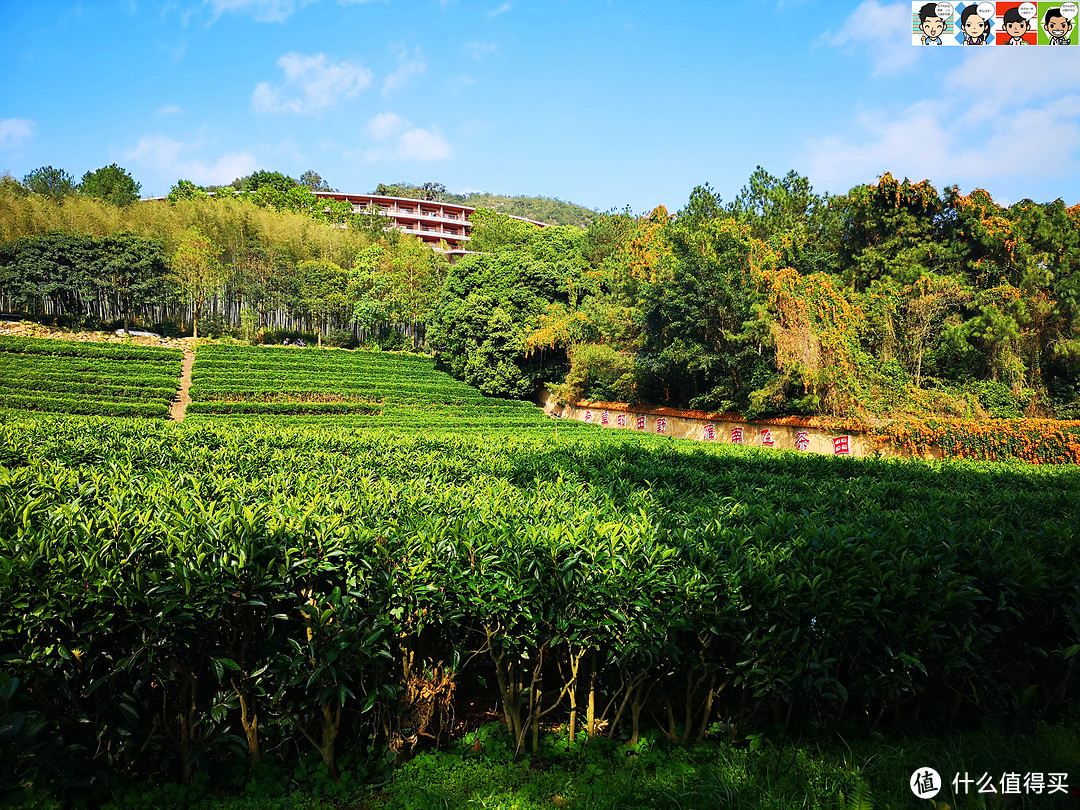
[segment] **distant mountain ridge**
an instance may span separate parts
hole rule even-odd
[[[484,208],[549,224],[568,225],[586,227],[601,216],[601,212],[555,198],[523,195],[511,196],[477,192],[465,194],[455,194],[447,191],[441,184],[429,183],[419,186],[405,183],[385,184],[379,183],[373,194],[453,202],[478,208]]]

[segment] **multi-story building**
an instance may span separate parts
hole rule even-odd
[[[471,224],[468,218],[476,208],[455,203],[433,201],[368,194],[354,194],[339,192],[315,192],[317,197],[347,201],[352,205],[355,213],[369,213],[378,212],[389,220],[389,225],[405,233],[416,236],[434,248],[438,248],[440,242],[445,242],[449,253],[466,253],[470,236]],[[546,228],[548,224],[519,217],[513,218]]]

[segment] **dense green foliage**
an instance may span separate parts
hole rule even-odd
[[[527,342],[531,324],[535,324],[551,302],[569,303],[574,278],[581,274],[582,264],[577,246],[585,234],[579,229],[567,227],[540,229],[491,212],[478,211],[473,217],[474,228],[471,246],[485,253],[466,256],[449,269],[428,335],[428,341],[442,367],[488,395],[522,397],[530,395],[540,382],[556,379],[565,371],[563,352],[533,352]]]
[[[181,351],[172,349],[0,336],[0,408],[91,415],[161,417],[166,415],[179,387]]]
[[[424,343],[424,330],[445,271],[446,260],[412,238],[370,229],[357,219],[344,230],[299,209],[261,205],[249,197],[193,195],[170,204],[155,202],[121,208],[81,195],[66,198],[62,206],[20,189],[0,187],[0,308],[75,326],[127,321],[166,330],[178,323],[212,337],[231,335],[255,341],[265,332],[305,329],[324,335],[347,330],[346,340],[386,342],[387,333],[403,333],[405,342]],[[289,200],[312,194],[306,187],[293,187]],[[333,269],[339,283],[328,283],[327,267]]]
[[[303,183],[278,172],[260,171],[215,190],[213,198],[186,180],[176,184],[169,204],[119,207],[78,194],[53,194],[59,180],[43,168],[34,193],[11,179],[0,190],[0,304],[41,317],[179,321],[212,336],[228,335],[255,342],[268,331],[307,330],[341,345],[430,348],[451,373],[490,394],[520,397],[571,372],[563,396],[599,394],[705,410],[737,410],[748,416],[799,414],[875,419],[926,416],[967,418],[1074,417],[1080,413],[1080,284],[1072,272],[1080,255],[1080,209],[1027,200],[1002,208],[980,189],[967,195],[885,175],[842,196],[822,197],[794,172],[778,179],[759,168],[728,205],[707,186],[696,189],[675,217],[660,208],[641,218],[627,212],[597,217],[584,228],[536,228],[480,206],[472,217],[471,254],[450,273],[442,256],[365,216],[313,195],[323,179],[310,172]],[[378,191],[436,199],[451,196],[437,183],[417,187],[380,186]],[[86,240],[128,239],[122,257],[98,272],[110,248]],[[158,270],[163,258],[172,271],[163,286]],[[115,165],[90,174],[124,174]]]
[[[472,192],[464,196],[464,204],[477,208],[493,210],[505,214],[524,218],[553,225],[570,225],[580,227],[586,227],[600,218],[601,214],[594,210],[555,198],[543,197],[498,195],[481,192]]]
[[[116,320],[127,322],[138,317],[152,322],[156,310],[169,303],[171,292],[165,280],[166,262],[162,242],[124,233],[98,238],[81,234],[50,231],[35,237],[28,237],[0,244],[0,301],[9,308],[34,316],[48,314],[71,325],[98,325]]]
[[[22,184],[29,192],[50,200],[56,202],[71,194],[75,193],[76,188],[74,177],[64,170],[49,166],[45,166],[34,170],[24,177]]]
[[[452,274],[443,290],[441,333],[468,333],[470,346],[511,345],[503,322],[491,318],[485,325],[469,302],[499,300],[519,276],[554,275],[556,289],[535,290],[509,351],[503,353],[519,370],[501,368],[485,375],[491,390],[511,391],[536,381],[528,369],[535,349],[553,349],[567,352],[572,369],[568,396],[611,387],[591,374],[611,374],[612,363],[596,363],[594,346],[605,345],[632,371],[632,400],[719,411],[738,410],[748,416],[807,413],[870,419],[911,414],[979,418],[1019,415],[1070,418],[1080,410],[1080,208],[1067,208],[1061,201],[1040,205],[1026,199],[1005,209],[981,189],[963,196],[956,187],[939,194],[928,182],[901,181],[886,175],[845,195],[822,198],[793,172],[779,179],[760,169],[727,205],[708,186],[695,189],[683,210],[673,217],[660,207],[644,218],[618,213],[594,221],[579,238],[565,240],[556,247],[557,263],[544,247],[548,234],[529,234],[512,223],[492,221],[489,217],[475,223],[472,245],[503,257],[501,269],[465,286]],[[440,355],[461,355],[461,342],[434,344]],[[477,375],[443,361],[478,385]]]
[[[517,752],[540,748],[540,725],[562,724],[564,740],[603,735],[637,744],[645,731],[677,741],[775,719],[785,726],[950,724],[988,716],[1013,723],[1051,711],[1076,697],[1080,643],[1080,517],[1072,507],[1080,493],[1075,469],[841,459],[687,443],[579,426],[568,436],[491,425],[480,438],[428,421],[420,431],[310,427],[302,431],[261,422],[188,420],[181,424],[7,416],[0,426],[0,654],[24,686],[25,709],[40,723],[38,764],[73,780],[118,774],[186,780],[301,749],[316,751],[330,775],[342,759],[363,775],[388,749],[406,754],[425,737],[444,738],[465,706],[499,708]],[[268,360],[306,354],[268,348],[248,355]],[[326,351],[314,358],[361,355]]]
[[[83,176],[79,188],[80,193],[102,200],[116,206],[121,207],[138,202],[141,185],[135,181],[128,172],[114,163],[92,172],[88,172]]]

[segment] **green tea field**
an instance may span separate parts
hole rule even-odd
[[[426,356],[363,351],[304,349],[286,347],[204,346],[197,351],[188,414],[199,420],[269,418],[277,425],[312,425],[479,433],[579,431],[583,426],[572,423],[557,424],[532,403],[487,397],[434,367],[432,359]]]
[[[0,774],[73,805],[88,784],[93,803],[115,806],[190,806],[188,799],[134,801],[126,784],[204,791],[283,790],[303,773],[332,795],[355,797],[390,779],[395,764],[414,791],[390,806],[455,806],[493,794],[448,785],[463,773],[439,758],[451,744],[465,760],[476,752],[521,790],[533,768],[572,768],[575,776],[532,786],[535,802],[489,806],[661,807],[667,795],[686,805],[708,770],[713,799],[735,806],[832,806],[865,787],[881,806],[920,806],[896,774],[922,766],[883,735],[951,732],[985,723],[1032,733],[1039,721],[1067,719],[1080,687],[1080,471],[1076,467],[836,458],[676,440],[552,421],[531,405],[485,398],[434,370],[429,359],[388,354],[223,346],[197,350],[190,416],[183,422],[29,413],[11,406],[0,416]],[[639,795],[595,788],[614,760],[583,776],[584,751],[646,766],[662,783]],[[803,738],[879,741],[887,755],[824,761],[790,747]],[[1059,743],[993,759],[1003,767],[1080,770],[1079,753]],[[743,763],[724,777],[673,747],[716,745]],[[770,773],[818,804],[805,805],[747,785]],[[970,749],[941,753],[941,766],[962,769]],[[434,768],[448,793],[433,793],[420,768]]]
[[[182,351],[173,349],[4,336],[0,336],[0,408],[90,415],[160,417],[165,416],[180,384]]]

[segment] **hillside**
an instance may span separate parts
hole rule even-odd
[[[551,224],[587,227],[601,217],[601,212],[552,197],[520,195],[512,196],[478,192],[455,194],[447,191],[441,184],[427,183],[422,186],[406,183],[378,184],[373,193],[421,199],[441,200],[495,211]]]
[[[551,224],[587,227],[601,217],[599,212],[557,198],[521,196],[507,196],[477,192],[465,195],[465,204],[479,208],[486,208],[510,215],[522,217]]]

